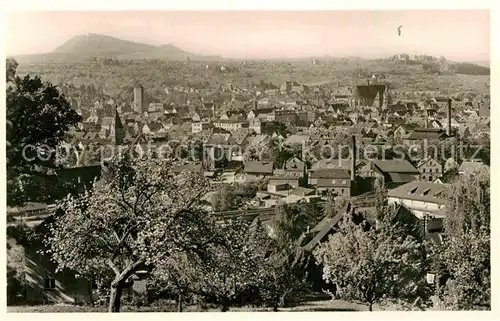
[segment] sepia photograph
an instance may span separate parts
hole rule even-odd
[[[490,208],[490,10],[409,10],[286,10],[14,11],[5,14],[5,45],[6,291],[7,313],[208,312],[314,312],[409,311],[491,311]]]

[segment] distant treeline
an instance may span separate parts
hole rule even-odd
[[[454,72],[458,74],[473,75],[490,75],[490,68],[470,63],[457,63],[452,66]]]

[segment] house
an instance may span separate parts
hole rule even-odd
[[[295,171],[303,173],[305,169],[305,164],[303,161],[296,157],[294,157],[289,159],[285,162],[285,163],[284,167],[286,171]]]
[[[165,104],[163,103],[151,103],[150,102],[148,111],[151,112],[161,112],[163,113],[165,108]]]
[[[447,137],[445,132],[441,129],[429,128],[425,129],[419,128],[420,129],[415,129],[408,135],[402,140],[405,145],[421,145],[424,140],[431,141],[442,141]]]
[[[261,132],[261,125],[262,123],[260,119],[256,118],[249,120],[249,128],[255,132],[256,134],[260,134]]]
[[[447,194],[450,187],[448,184],[443,184],[420,181],[413,181],[388,191],[388,204],[394,206],[403,205],[411,211],[415,216],[421,220],[426,220],[426,229],[432,231],[440,231],[443,227],[443,221],[445,217],[444,208],[445,210]]]
[[[302,246],[304,250],[308,252],[312,252],[320,243],[327,240],[329,236],[334,232],[334,229],[341,220],[345,215],[353,213],[353,206],[348,202],[338,213],[335,217],[326,217],[321,220],[318,224],[310,229],[305,235],[305,237],[310,240]]]
[[[415,125],[407,124],[403,124],[401,125],[400,125],[395,129],[393,133],[393,137],[396,139],[402,139],[412,132],[411,131],[415,129],[416,127]]]
[[[420,180],[424,181],[428,181],[431,182],[443,176],[443,164],[436,160],[431,157],[422,160],[417,164],[417,168],[420,173]]]
[[[288,110],[280,110],[275,112],[275,118],[274,120],[279,122],[292,124],[296,124],[297,122],[298,117],[296,113],[294,111]]]
[[[7,257],[8,267],[15,269],[23,280],[24,293],[23,298],[15,298],[20,299],[27,304],[66,303],[89,303],[93,301],[93,290],[96,289],[91,282],[83,278],[77,278],[75,273],[66,269],[56,273],[56,264],[52,262],[50,257],[46,254],[41,253],[40,250],[46,250],[42,242],[33,238],[26,244],[11,237],[7,238]]]
[[[230,111],[223,112],[220,117],[220,120],[228,120],[234,117],[235,116],[239,119],[246,119],[247,115],[244,110],[228,110]]]
[[[340,196],[346,197],[350,197],[351,193],[351,178],[349,170],[339,169],[317,169],[319,170],[312,171],[310,175],[309,174],[308,184],[316,188],[316,193],[319,195],[323,194],[327,191],[332,191]]]
[[[250,181],[257,180],[262,178],[269,177],[273,175],[273,166],[274,166],[273,162],[267,162],[249,161],[245,163],[243,171],[245,175],[245,181]]]
[[[275,193],[283,193],[287,195],[293,190],[299,187],[299,183],[301,176],[302,178],[302,173],[300,172],[275,171],[273,175],[269,179],[267,187],[268,192]]]
[[[155,122],[145,123],[142,129],[142,133],[146,135],[150,135],[153,134],[166,132],[166,131],[162,124],[157,122]]]
[[[409,182],[414,180],[418,180],[420,173],[411,163],[405,160],[391,159],[393,160],[377,160],[371,161],[363,167],[359,169],[359,176],[366,178],[372,178],[381,177],[388,186],[392,186]]]
[[[52,259],[47,253],[46,248],[40,236],[49,233],[50,224],[56,219],[55,215],[46,218],[33,227],[33,235],[28,241],[24,240],[18,240],[13,237],[9,237],[7,241],[7,249],[8,265],[16,269],[23,279],[24,289],[24,303],[33,305],[38,304],[56,303],[77,304],[84,303],[86,304],[94,302],[97,298],[96,293],[97,288],[96,283],[91,280],[80,276],[70,269],[57,270],[57,266]],[[130,298],[138,293],[144,292],[145,288],[145,274],[138,272],[131,276],[127,281],[123,289],[123,298]]]
[[[204,130],[207,130],[213,127],[212,123],[208,122],[194,122],[191,124],[192,128],[192,133],[198,133]]]
[[[213,126],[217,128],[221,128],[228,131],[232,131],[245,128],[249,128],[249,122],[245,120],[219,120],[213,122]]]
[[[275,109],[273,108],[262,108],[264,109],[259,109],[251,110],[247,115],[247,120],[252,120],[250,119],[258,118],[263,121],[274,121],[275,119]]]

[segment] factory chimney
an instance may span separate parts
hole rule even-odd
[[[451,115],[452,111],[451,108],[452,104],[452,100],[450,99],[448,99],[448,103],[447,118],[447,128],[446,132],[447,136],[451,136]]]
[[[352,135],[352,147],[351,166],[351,181],[354,182],[355,180],[355,176],[356,170],[355,172],[356,166],[356,139],[355,135]]]
[[[428,111],[426,108],[425,117],[425,128],[428,128],[429,126],[429,118]]]

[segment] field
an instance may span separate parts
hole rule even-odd
[[[421,65],[405,65],[387,61],[347,59],[326,60],[315,66],[309,61],[253,61],[243,62],[239,61],[207,62],[174,62],[155,60],[118,61],[110,63],[89,60],[70,63],[66,62],[45,64],[20,64],[18,68],[19,75],[36,74],[53,83],[72,83],[75,87],[92,85],[103,87],[106,94],[113,96],[122,91],[124,86],[130,86],[136,81],[140,82],[149,94],[160,100],[167,98],[163,89],[165,85],[186,84],[202,88],[207,87],[217,89],[228,82],[243,89],[258,86],[263,82],[277,86],[286,81],[294,80],[300,83],[312,85],[322,85],[327,87],[350,86],[360,82],[374,74],[383,75],[393,91],[440,91],[452,93],[462,92],[489,93],[490,77],[456,74],[433,75],[425,73]],[[225,67],[225,72],[220,70],[221,65]]]
[[[332,300],[320,300],[318,301],[302,302],[298,305],[280,309],[278,311],[289,312],[337,311],[368,311],[368,307],[364,305],[340,300],[330,301]],[[63,305],[40,305],[38,306],[11,306],[7,308],[7,312],[12,313],[68,313],[72,312],[81,313],[102,313],[107,312],[106,306],[85,306]],[[159,307],[134,307],[126,306],[122,307],[122,312],[177,312],[175,305],[167,305]],[[230,308],[230,312],[271,312],[273,309],[242,307]],[[215,307],[210,307],[203,309],[197,306],[186,306],[183,312],[219,312],[220,310]],[[378,310],[375,306],[373,310]]]

